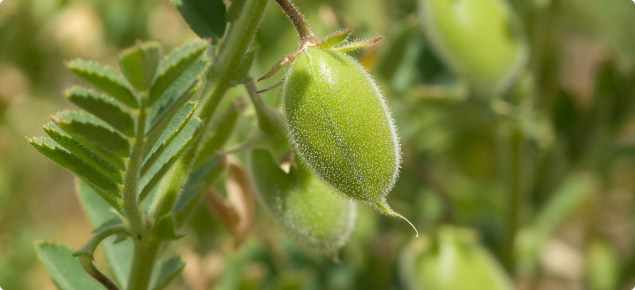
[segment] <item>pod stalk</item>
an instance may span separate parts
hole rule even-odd
[[[301,39],[302,40],[310,39],[315,38],[315,35],[310,27],[310,26],[303,16],[299,11],[290,1],[286,0],[275,0],[278,4],[288,16],[296,28]]]

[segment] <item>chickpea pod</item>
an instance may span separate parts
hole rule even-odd
[[[385,198],[397,179],[401,160],[398,138],[392,118],[381,93],[372,79],[356,61],[342,53],[309,47],[296,58],[285,79],[282,91],[283,99],[283,112],[285,117],[289,138],[295,151],[319,177],[338,191],[350,197],[376,206],[381,209],[386,206]]]
[[[356,208],[353,202],[340,196],[319,180],[301,163],[291,167],[289,173],[284,172],[280,166],[275,162],[269,151],[262,149],[254,149],[249,154],[248,158],[249,168],[259,201],[266,211],[287,234],[299,244],[310,251],[336,256],[336,252],[348,239],[353,229],[356,213]]]
[[[288,1],[278,1],[296,27],[301,40],[297,51],[287,56],[274,65],[259,81],[267,78],[284,68],[288,68],[282,81],[283,115],[288,137],[294,152],[318,178],[335,191],[349,198],[370,204],[385,214],[402,218],[415,228],[408,220],[391,209],[387,202],[386,197],[398,178],[401,159],[399,140],[393,118],[383,95],[373,79],[359,63],[344,52],[371,46],[383,38],[346,42],[352,31],[351,27],[323,37],[316,37],[302,16]]]

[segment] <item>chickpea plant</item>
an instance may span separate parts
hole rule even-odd
[[[242,187],[253,187],[260,203],[285,232],[307,250],[334,256],[351,234],[355,216],[355,201],[366,202],[386,214],[403,218],[387,206],[386,197],[398,177],[401,158],[399,141],[393,119],[381,91],[364,68],[344,52],[373,45],[382,38],[347,42],[352,27],[324,37],[316,36],[296,8],[286,0],[275,0],[293,22],[300,36],[298,51],[282,59],[260,80],[269,78],[282,69],[287,69],[282,81],[283,112],[265,106],[248,74],[255,52],[251,44],[268,0],[234,0],[228,10],[222,0],[171,0],[192,28],[204,40],[191,41],[165,55],[158,42],[140,43],[119,55],[120,74],[111,68],[91,61],[74,60],[67,63],[68,68],[94,88],[74,86],[65,92],[66,97],[81,109],[58,112],[43,127],[48,137],[26,138],[36,149],[77,176],[77,195],[93,228],[93,237],[81,248],[73,252],[66,246],[47,242],[37,244],[40,259],[59,289],[163,289],[184,268],[184,262],[178,257],[164,257],[165,248],[170,242],[184,237],[180,231],[190,212],[202,195],[214,194],[206,190],[224,169],[225,155],[238,151],[247,151],[249,178],[237,178]],[[214,113],[229,88],[245,84],[258,115],[257,135],[240,146],[221,152],[239,113],[233,105],[220,118]],[[239,231],[234,229],[241,219],[237,208],[214,196],[218,217],[241,241],[249,232],[249,223]],[[109,278],[93,264],[95,250],[102,245],[114,276]],[[289,171],[282,168],[281,161],[288,163]]]

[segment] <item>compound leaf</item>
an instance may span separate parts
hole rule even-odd
[[[128,278],[131,265],[131,258],[133,255],[133,245],[131,239],[126,239],[116,244],[118,237],[113,236],[105,239],[101,244],[107,259],[113,271],[115,279],[120,286],[126,285]],[[102,200],[96,197],[95,191],[86,183],[77,179],[76,186],[76,193],[79,201],[93,229],[95,229],[109,220],[119,217],[110,210],[110,206]]]
[[[119,65],[122,72],[132,86],[139,91],[144,91],[148,89],[154,80],[157,68],[162,58],[163,54],[162,46],[156,41],[139,44],[125,50],[120,54],[119,61]]]
[[[66,91],[65,95],[73,103],[103,120],[115,129],[129,137],[134,137],[135,124],[134,119],[119,106],[114,100],[107,96],[94,91],[75,86]]]
[[[200,152],[193,169],[188,176],[184,186],[182,192],[178,197],[173,208],[173,213],[177,227],[180,227],[187,219],[192,211],[204,189],[216,179],[222,173],[225,168],[224,157],[216,152],[220,150],[232,134],[239,112],[235,105],[231,104],[218,121],[213,124],[212,132],[203,140]]]
[[[142,178],[140,182],[143,185],[140,196],[140,200],[142,200],[150,193],[172,166],[188,148],[192,140],[199,137],[199,135],[201,120],[197,118],[193,118],[188,120],[183,129],[166,148],[164,153],[155,161],[153,166],[147,170],[146,174]]]
[[[112,130],[110,126],[103,121],[92,115],[81,111],[63,111],[52,117],[52,118],[59,127],[73,137],[79,140],[84,144],[95,144],[122,157],[128,157],[130,154],[131,146],[129,140],[118,133]]]
[[[226,14],[226,18],[227,22],[232,23],[233,23],[238,20],[240,15],[242,12],[246,0],[233,0],[230,5]]]
[[[184,261],[179,257],[173,257],[166,260],[161,263],[157,271],[153,275],[150,285],[150,289],[155,290],[159,290],[163,289],[184,269],[185,265]]]
[[[50,122],[42,126],[43,128],[48,135],[56,142],[62,146],[71,153],[75,155],[84,162],[96,169],[112,181],[119,184],[123,184],[123,179],[120,171],[113,165],[107,162],[91,151],[73,139],[68,135],[64,133],[54,123]]]
[[[111,68],[102,65],[95,62],[77,59],[68,63],[67,67],[76,74],[91,84],[107,93],[124,104],[132,108],[138,108],[139,104],[137,99],[124,78],[118,74]]]
[[[202,38],[219,38],[223,36],[226,26],[226,8],[224,2],[221,0],[171,0],[171,2],[180,12],[193,31]]]
[[[98,290],[105,289],[102,285],[84,271],[79,260],[71,255],[71,251],[69,247],[65,245],[47,242],[36,242],[36,247],[38,256],[51,278],[59,289],[70,290]]]
[[[77,176],[103,190],[96,192],[103,198],[114,207],[118,208],[117,198],[121,197],[120,196],[119,186],[96,169],[84,162],[78,157],[65,150],[53,140],[49,138],[41,137],[27,140],[40,152],[47,157],[76,174]]]
[[[175,86],[180,87],[172,91],[185,91],[194,83],[205,68],[208,62],[199,57],[205,50],[209,44],[206,41],[200,40],[191,41],[178,48],[173,50],[160,64],[157,76],[152,85],[149,96],[149,105],[162,98],[171,98],[165,94],[168,89]]]
[[[238,72],[238,76],[233,80],[231,84],[235,86],[246,83],[252,80],[251,76],[249,74],[253,62],[255,57],[256,49],[252,48],[246,52],[242,60],[236,68]]]
[[[164,141],[171,133],[173,131],[179,128],[186,121],[192,116],[197,105],[197,102],[192,102],[190,101],[179,107],[174,113],[170,112],[170,116],[164,116],[160,122],[146,135],[147,140],[147,144],[151,144],[160,143]],[[147,147],[147,152],[144,153],[147,154],[153,151],[154,147]],[[167,117],[171,117],[168,120]]]
[[[205,61],[198,59],[195,64],[174,83],[153,106],[148,118],[147,133],[153,130],[158,130],[154,127],[167,124],[166,121],[169,121],[174,115],[187,101],[191,100],[193,95],[198,91],[198,87],[195,85],[197,80],[195,76],[199,75],[204,69],[206,65]],[[195,77],[190,80],[186,80],[191,76],[190,75]]]
[[[218,150],[221,150],[226,141],[227,141],[233,132],[235,124],[238,118],[239,113],[238,109],[234,103],[231,103],[220,118],[214,123],[210,133],[205,138],[202,143],[200,151],[201,157],[207,157],[211,155],[216,155]]]
[[[164,152],[166,148],[168,148],[171,143],[180,133],[186,126],[191,118],[197,105],[197,102],[190,102],[185,106],[183,107],[177,115],[158,138],[148,138],[148,140],[158,140],[150,150],[144,161],[141,173],[143,176]],[[193,134],[197,127],[190,128]]]
[[[173,217],[170,215],[165,215],[159,219],[157,223],[154,228],[155,234],[160,237],[167,240],[177,240],[182,238],[186,235],[178,234],[176,232]]]
[[[216,179],[225,169],[226,164],[223,156],[216,154],[207,158],[196,167],[190,173],[184,185],[181,193],[177,198],[175,205],[172,210],[176,223],[177,227],[181,227],[191,214],[206,186],[215,181]]]

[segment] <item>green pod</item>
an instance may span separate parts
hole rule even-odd
[[[528,50],[524,35],[520,28],[519,20],[505,0],[420,0],[424,29],[432,47],[448,66],[460,75],[468,79],[475,87],[489,92],[505,90],[517,76],[526,63]]]
[[[347,241],[353,229],[356,213],[356,208],[354,202],[339,195],[318,179],[304,166],[298,162],[297,167],[292,166],[287,174],[274,160],[269,151],[262,149],[253,149],[248,156],[248,165],[251,177],[260,203],[280,227],[299,244],[308,250],[319,253],[335,255],[337,250]]]
[[[513,282],[500,265],[489,253],[486,249],[479,244],[473,231],[459,228],[444,227],[439,230],[435,239],[431,241],[421,240],[416,240],[408,247],[404,249],[400,259],[400,271],[404,284],[411,290],[480,290],[484,289],[493,290],[510,290],[515,289]]]
[[[386,196],[394,185],[398,176],[401,159],[399,141],[393,119],[382,94],[372,78],[356,60],[338,51],[313,47],[308,47],[298,55],[286,75],[282,91],[283,99],[283,110],[289,138],[295,151],[315,174],[337,191],[352,198],[377,206],[380,210],[393,215],[386,202]]]

